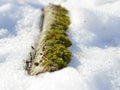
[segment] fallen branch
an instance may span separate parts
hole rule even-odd
[[[71,53],[67,48],[71,46],[72,44],[70,40],[69,39],[68,35],[66,34],[66,30],[68,29],[70,22],[69,17],[67,15],[68,11],[64,8],[59,5],[55,5],[51,4],[46,7],[45,6],[44,13],[43,12],[44,16],[42,31],[39,39],[37,49],[36,47],[34,55],[31,54],[31,59],[32,59],[30,64],[26,66],[27,68],[28,73],[31,75],[36,75],[40,73],[47,72],[52,72],[63,68],[66,67],[69,62],[71,57]],[[34,47],[31,48],[34,49]]]

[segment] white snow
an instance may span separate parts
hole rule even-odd
[[[120,0],[1,0],[0,3],[0,90],[120,90],[120,29]],[[29,76],[26,72],[23,67],[23,61],[29,57],[29,53],[32,45],[34,46],[39,36],[40,18],[42,12],[41,8],[50,3],[60,4],[65,7],[69,10],[69,15],[71,20],[71,24],[68,32],[69,36],[73,43],[73,45],[69,48],[73,54],[72,59],[68,67],[58,71],[52,73],[48,73],[41,74],[37,76]]]

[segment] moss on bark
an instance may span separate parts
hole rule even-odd
[[[70,61],[72,53],[71,55],[71,53],[68,49],[72,44],[66,32],[66,29],[67,31],[70,24],[70,19],[67,14],[69,12],[65,8],[59,5],[51,5],[46,9],[45,14],[47,14],[47,17],[45,15],[46,20],[45,20],[42,33],[44,33],[44,39],[42,36],[40,39],[40,43],[38,44],[38,48],[36,50],[35,60],[32,61],[32,64],[30,68],[29,74],[33,75],[37,75],[36,74],[49,71],[50,72],[58,70],[63,68],[67,66],[67,65]],[[50,22],[46,24],[46,22],[49,17],[48,13],[49,14],[53,16],[51,20],[53,21],[48,21]],[[42,37],[42,41],[41,39]]]

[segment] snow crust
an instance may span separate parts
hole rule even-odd
[[[1,0],[0,3],[0,90],[120,90],[120,1],[118,0],[61,0]],[[73,54],[72,59],[68,67],[59,71],[51,73],[47,73],[41,74],[37,76],[29,76],[26,72],[23,67],[23,61],[29,57],[29,53],[31,50],[31,46],[34,46],[39,36],[40,32],[40,23],[42,12],[42,8],[50,3],[59,4],[65,7],[69,10],[69,15],[71,20],[71,24],[68,32],[69,36],[72,41],[73,45],[69,48]]]

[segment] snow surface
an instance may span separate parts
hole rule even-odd
[[[0,3],[0,90],[120,90],[120,0],[1,0]],[[39,30],[40,24],[40,17],[42,13],[42,8],[50,3],[60,4],[65,7],[69,10],[69,15],[71,20],[71,24],[68,32],[69,36],[73,43],[72,47],[69,48],[73,54],[72,59],[68,67],[64,69],[57,71],[53,73],[48,73],[41,74],[37,76],[29,76],[26,72],[23,67],[23,61],[29,57],[29,53],[31,49],[31,46],[35,44],[38,38],[40,29]]]

